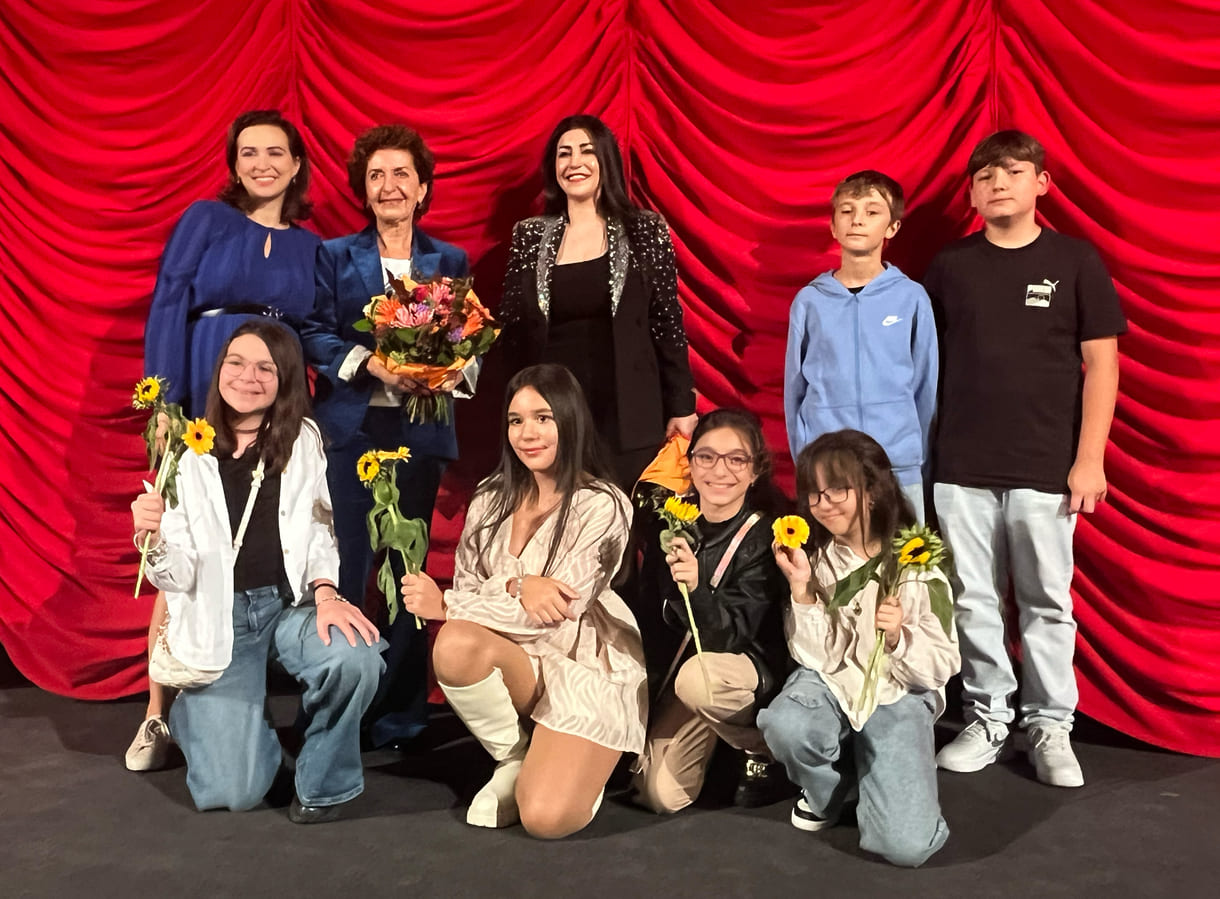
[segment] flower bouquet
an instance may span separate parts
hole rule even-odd
[[[143,433],[148,456],[149,470],[156,470],[154,483],[144,482],[145,488],[162,496],[170,508],[177,507],[176,478],[180,459],[188,447],[199,456],[211,451],[216,431],[204,418],[187,420],[179,404],[165,402],[164,396],[169,382],[158,376],[144,378],[137,383],[132,398],[133,408],[151,412]],[[151,535],[146,534],[141,548],[141,556],[134,596],[138,597],[146,569]],[[158,433],[164,423],[165,433]]]
[[[943,569],[948,565],[948,553],[940,537],[928,525],[918,524],[900,530],[891,540],[890,553],[880,553],[836,583],[834,594],[827,606],[827,611],[834,611],[846,604],[871,580],[878,581],[878,601],[897,595],[900,584],[917,579],[919,575],[937,571],[942,577],[925,580],[932,610],[947,635],[952,634],[953,606],[949,591],[949,585]],[[878,629],[857,705],[862,709],[872,709],[876,703],[876,692],[885,651],[885,633]]]
[[[389,620],[392,625],[398,615],[398,597],[397,580],[391,566],[390,551],[398,553],[407,572],[414,574],[420,572],[428,547],[427,525],[422,519],[403,519],[398,507],[400,495],[396,482],[396,469],[399,462],[409,462],[410,450],[404,446],[394,451],[369,450],[357,460],[357,474],[362,483],[373,492],[374,505],[366,517],[371,546],[374,551],[385,550],[386,554],[378,574],[378,585],[385,596],[389,612]],[[422,621],[415,615],[417,629],[422,628]]]
[[[405,408],[412,421],[448,421],[447,384],[452,374],[463,370],[488,351],[500,333],[500,326],[480,302],[471,287],[473,279],[437,276],[428,281],[417,282],[407,277],[391,278],[391,288],[386,295],[373,297],[364,310],[364,317],[352,325],[357,331],[373,333],[376,343],[375,354],[391,372],[412,378],[436,393],[430,396],[409,395]]]

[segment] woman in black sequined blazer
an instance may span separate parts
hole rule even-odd
[[[677,277],[673,246],[664,220],[658,214],[637,208],[628,200],[619,148],[611,131],[595,116],[577,115],[561,120],[548,140],[542,161],[546,214],[516,223],[499,315],[504,325],[503,344],[511,374],[538,362],[555,362],[571,368],[585,393],[600,433],[613,456],[619,486],[628,491],[666,437],[678,432],[690,437],[697,419],[682,313],[677,296]]]

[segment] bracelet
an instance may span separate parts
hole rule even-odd
[[[334,590],[334,595],[319,598],[316,592],[318,588],[314,588],[314,597],[315,607],[318,603],[333,601],[338,601],[346,604],[350,604],[348,599],[338,592],[337,588],[330,584],[323,584],[318,587],[327,586]]]
[[[156,543],[149,546],[146,557],[148,561],[154,566],[163,561],[167,554],[168,548],[159,531],[158,530]],[[133,534],[133,544],[138,552],[144,552],[144,548],[138,536]]]
[[[516,578],[516,582],[515,589],[512,595],[515,601],[520,602],[521,594],[525,575],[521,575]]]

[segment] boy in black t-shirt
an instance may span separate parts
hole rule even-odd
[[[941,323],[942,391],[935,457],[934,502],[941,526],[955,556],[955,614],[961,645],[966,729],[936,756],[939,767],[958,772],[977,771],[998,759],[1016,715],[1009,701],[1018,688],[1005,644],[1003,602],[1011,578],[1019,613],[1023,660],[1019,726],[1029,730],[1031,759],[1041,782],[1064,787],[1082,786],[1083,776],[1068,739],[1078,696],[1072,662],[1076,630],[1071,597],[1075,513],[1091,513],[1105,497],[1104,451],[1115,403],[1118,379],[1117,336],[1127,329],[1112,282],[1092,245],[1038,226],[1035,201],[1050,188],[1043,147],[1033,138],[1018,131],[1001,131],[979,143],[968,162],[971,200],[986,228],[948,246],[933,260],[924,281]]]

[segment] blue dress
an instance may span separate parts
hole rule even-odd
[[[197,201],[188,208],[175,228],[162,257],[145,334],[145,375],[159,375],[169,380],[168,401],[182,403],[190,416],[202,416],[217,355],[233,331],[256,315],[228,314],[198,318],[200,312],[240,304],[254,304],[277,308],[293,329],[313,309],[315,258],[321,239],[303,228],[273,229],[251,221],[242,211],[219,201]],[[268,234],[272,241],[269,255],[263,256]]]

